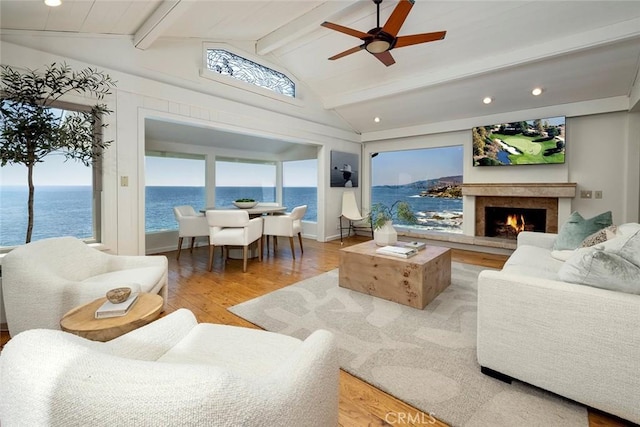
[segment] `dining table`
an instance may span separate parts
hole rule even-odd
[[[239,208],[233,205],[228,206],[212,207],[208,207],[199,211],[204,213],[208,210],[243,210],[247,212],[251,218],[261,216],[267,214],[274,214],[283,213],[287,210],[285,206],[259,205],[259,204],[251,208]]]

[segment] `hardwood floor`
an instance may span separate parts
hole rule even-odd
[[[229,307],[338,267],[339,259],[340,241],[324,243],[303,239],[305,253],[301,256],[297,251],[296,260],[292,259],[289,246],[285,240],[281,241],[276,254],[271,250],[263,256],[263,261],[250,260],[247,273],[242,273],[242,260],[229,260],[226,264],[222,261],[220,251],[216,252],[212,272],[207,271],[208,251],[206,247],[196,248],[191,255],[188,250],[183,250],[179,261],[176,261],[176,251],[165,253],[169,260],[169,275],[170,287],[167,313],[183,307],[192,310],[200,322],[221,323],[255,328],[257,327],[226,310]],[[341,370],[340,377],[340,425],[347,427],[378,426],[443,426],[446,425],[349,374]],[[465,263],[500,268],[506,260],[506,256],[459,250],[452,250],[452,260]],[[590,410],[589,427],[605,427],[624,426],[625,424],[605,415]],[[345,247],[368,239],[357,237],[344,240]],[[2,332],[0,339],[2,345],[8,341],[8,332]]]

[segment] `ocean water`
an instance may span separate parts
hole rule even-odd
[[[81,238],[91,238],[93,234],[92,201],[92,191],[90,186],[43,186],[35,188],[34,205],[34,218],[32,236],[32,241],[50,237],[69,235]],[[28,188],[24,186],[0,186],[0,246],[13,246],[25,243],[28,218]]]
[[[146,187],[146,198],[145,227],[147,232],[177,229],[177,224],[173,214],[172,206],[183,205],[192,205],[196,210],[205,209],[205,187],[151,187]],[[217,187],[215,207],[232,206],[233,201],[243,198],[251,198],[258,201],[275,202],[275,187]],[[317,221],[317,189],[313,187],[284,187],[283,192],[283,205],[290,210],[294,207],[306,204],[308,208],[304,219],[308,221]]]
[[[92,191],[90,186],[45,186],[36,188],[34,207],[35,213],[32,240],[65,235],[75,236],[79,238],[91,238],[93,234],[92,201]],[[372,188],[372,203],[382,202],[389,205],[398,200],[408,201],[420,221],[416,228],[453,232],[462,232],[462,200],[425,197],[421,197],[415,189],[405,186],[381,186]],[[186,204],[191,205],[197,210],[205,208],[205,187],[147,187],[145,191],[146,197],[145,223],[147,232],[178,229],[172,210],[173,206]],[[27,223],[27,210],[28,188],[20,186],[0,186],[0,246],[13,246],[25,243]],[[216,192],[216,206],[230,206],[234,200],[241,198],[253,198],[260,201],[267,202],[275,200],[275,188],[249,187],[217,187]],[[289,208],[306,204],[308,209],[304,220],[317,221],[317,189],[312,187],[284,187],[283,192],[283,204]]]
[[[455,233],[462,233],[463,213],[463,205],[462,198],[442,198],[425,196],[425,197],[420,196],[420,191],[410,185],[405,185],[401,186],[374,186],[372,189],[372,205],[376,203],[382,203],[388,206],[392,205],[395,201],[405,201],[411,206],[418,220],[418,224],[411,226],[412,228]],[[394,225],[405,225],[398,221],[394,220]]]

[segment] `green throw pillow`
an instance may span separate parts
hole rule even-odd
[[[585,219],[577,212],[572,213],[565,223],[562,226],[554,243],[553,250],[572,250],[579,247],[586,237],[602,229],[612,225],[612,213],[609,211],[589,219]]]

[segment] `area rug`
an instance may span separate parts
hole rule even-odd
[[[416,309],[339,287],[337,269],[306,280],[230,308],[231,312],[265,329],[304,339],[313,331],[320,328],[330,330],[336,335],[340,353],[340,368],[452,426],[588,426],[587,410],[582,406],[524,383],[515,381],[510,385],[482,374],[476,359],[477,276],[483,268],[454,262],[452,266],[452,284],[423,310]]]

